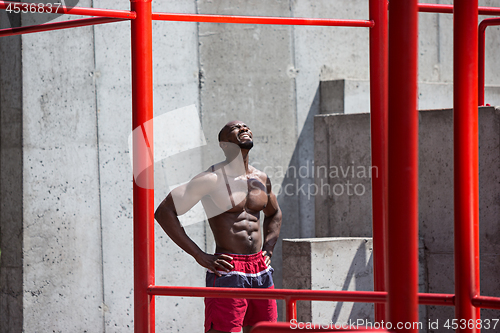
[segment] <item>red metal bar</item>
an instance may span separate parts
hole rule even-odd
[[[375,332],[382,332],[386,333],[391,332],[385,329],[379,329],[362,327],[355,324],[344,325],[344,327],[340,324],[337,325],[333,324],[328,325],[326,324],[298,323],[300,322],[279,322],[275,323],[263,322],[259,322],[252,328],[251,333],[259,333],[294,332],[298,331],[323,333],[334,332],[356,332],[360,333]]]
[[[154,172],[152,166],[141,173],[141,187],[137,184],[135,178],[133,188],[134,222],[134,333],[147,333],[154,332],[154,296],[148,294],[147,288],[154,283]],[[152,125],[153,111],[153,79],[152,56],[152,39],[151,0],[131,0],[131,9],[137,13],[137,18],[131,22],[132,72],[132,129],[142,127],[149,150],[134,149],[134,169],[138,170],[144,162],[148,160],[150,155],[153,151],[153,129]],[[134,142],[134,148],[140,146]]]
[[[479,24],[478,31],[478,63],[479,61],[478,70],[478,76],[479,80],[478,85],[478,106],[484,106],[485,84],[485,31],[488,26],[493,26],[500,25],[500,18],[488,18],[490,19],[485,19]]]
[[[286,320],[289,322],[295,319],[296,321],[297,317],[297,313],[296,302],[298,301],[290,297],[285,297],[286,309]]]
[[[322,26],[333,26],[356,27],[373,27],[374,22],[367,20],[350,20],[328,19],[304,18],[282,17],[247,16],[214,15],[196,14],[164,13],[153,13],[153,20],[173,21],[194,22],[221,23],[246,24],[257,24],[280,25],[299,25]]]
[[[472,304],[476,307],[481,308],[500,309],[500,297],[496,297],[478,296],[474,296],[472,300]]]
[[[453,14],[453,5],[437,4],[429,4],[419,3],[418,8],[419,12]],[[478,12],[477,10],[478,15],[500,15],[500,7],[486,7],[482,6],[478,8]]]
[[[0,9],[6,9],[10,6],[11,9],[13,9],[35,13],[43,7],[43,13],[56,13],[72,15],[94,16],[115,18],[132,19],[136,19],[136,13],[130,11],[118,10],[100,9],[96,8],[76,7],[67,8],[67,7],[55,5],[56,1],[50,4],[18,2],[8,1],[0,1]]]
[[[151,285],[148,289],[149,295],[165,296],[198,297],[237,298],[264,299],[283,299],[289,303],[289,301],[307,300],[320,301],[354,302],[375,303],[382,303],[386,302],[387,296],[387,292],[351,291],[308,290],[286,289],[252,289],[230,288],[196,287],[174,286],[155,286]],[[454,306],[454,294],[440,294],[418,293],[418,300],[419,304],[446,306]],[[290,311],[290,319],[297,318],[292,315],[295,312]],[[292,304],[288,307],[292,310]]]
[[[340,291],[318,290],[279,289],[253,289],[231,288],[205,287],[166,286],[157,286],[151,285],[148,289],[149,295],[168,296],[201,297],[234,298],[268,299],[271,298],[276,299],[295,300],[337,301],[346,302],[361,302],[374,303],[385,302],[386,298],[386,292],[356,291]]]
[[[418,322],[418,161],[418,122],[417,99],[418,31],[418,13],[416,0],[392,0],[390,4],[389,27],[389,144],[389,169],[390,175],[388,183],[388,217],[387,240],[388,244],[387,259],[387,282],[388,298],[386,316],[388,322]],[[417,333],[419,329],[409,329],[405,331]]]
[[[429,305],[446,306],[454,306],[455,304],[455,295],[451,294],[441,294],[423,293],[419,293],[418,296],[418,303],[421,304]]]
[[[28,26],[0,30],[0,37],[40,32],[56,30],[70,28],[86,26],[100,24],[116,22],[123,21],[127,19],[110,18],[102,17],[97,17],[95,18],[89,18],[73,20],[59,22]]]
[[[373,218],[372,226],[373,248],[374,291],[386,291],[385,280],[385,269],[386,257],[385,250],[386,240],[385,231],[387,223],[388,197],[388,10],[387,0],[369,0],[369,11],[370,19],[376,24],[370,30],[370,102],[371,124],[371,150],[372,166],[376,167],[377,172],[372,179],[372,196]],[[385,304],[375,304],[375,319],[378,323],[385,319]]]
[[[459,320],[475,320],[480,318],[480,309],[473,306],[471,299],[479,294],[479,245],[478,238],[479,234],[478,175],[478,93],[478,56],[477,52],[478,40],[478,0],[455,0],[454,21],[454,110],[453,114],[454,154],[454,221],[455,285],[455,317]],[[459,328],[456,332],[478,332],[475,328],[468,328],[463,329]]]

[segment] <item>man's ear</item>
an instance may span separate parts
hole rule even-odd
[[[224,150],[226,148],[227,148],[228,145],[227,142],[221,141],[219,143],[220,148]]]

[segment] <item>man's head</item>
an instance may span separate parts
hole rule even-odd
[[[240,149],[244,149],[249,150],[253,147],[253,135],[251,131],[247,125],[244,122],[237,120],[228,123],[223,127],[219,133],[218,140],[219,138],[219,144],[223,150],[225,150],[226,142],[236,144]]]

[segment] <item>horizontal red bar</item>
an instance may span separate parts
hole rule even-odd
[[[479,33],[484,33],[485,29],[489,26],[496,26],[500,25],[500,18],[488,18],[481,21],[478,27]]]
[[[344,325],[348,328],[341,328],[343,327],[336,328],[335,325],[318,324],[304,323],[300,323],[296,321],[288,322],[276,322],[278,323],[260,322],[253,326],[251,333],[257,333],[294,332],[298,331],[311,332],[320,332],[324,333],[333,332],[346,332],[351,331],[359,333],[363,332],[381,332],[387,333],[391,332],[385,329],[380,329],[368,328],[355,325]]]
[[[221,23],[246,24],[286,25],[298,25],[321,26],[334,26],[357,27],[373,27],[375,22],[368,20],[351,20],[329,19],[305,18],[281,17],[248,16],[211,15],[197,14],[164,13],[152,13],[153,20],[173,21],[192,22]]]
[[[324,301],[358,302],[371,303],[382,303],[386,302],[387,292],[359,291],[341,291],[319,290],[276,289],[252,289],[230,288],[204,287],[163,286],[149,286],[148,291],[149,295],[167,296],[202,297],[235,298],[270,299],[282,299],[301,300]],[[419,304],[446,306],[453,306],[455,296],[451,294],[437,294],[419,293]]]
[[[435,4],[429,4],[419,3],[418,8],[419,12],[436,13],[444,13],[453,14],[453,5]],[[500,15],[500,7],[483,7],[479,6],[478,9],[478,15]]]
[[[372,303],[381,303],[386,301],[386,292],[356,291],[340,291],[318,290],[273,289],[253,289],[231,288],[205,287],[162,286],[149,286],[148,293],[152,295],[171,296],[204,297],[235,298],[269,299],[269,298],[278,299],[308,300],[323,301],[363,302]]]
[[[0,1],[0,9],[9,9],[14,11],[12,12],[17,12],[38,14],[49,13],[55,13],[73,15],[95,16],[104,17],[130,19],[136,19],[136,13],[131,11],[102,9],[81,7],[72,7],[68,8],[63,6],[57,6],[56,2],[47,4],[37,3],[24,3],[9,1]]]
[[[499,297],[478,296],[477,296],[472,299],[472,303],[475,307],[484,308],[496,309],[500,309],[500,297]]]
[[[0,37],[40,32],[56,30],[93,25],[123,21],[127,19],[97,17],[95,18],[89,18],[73,20],[51,23],[36,25],[21,27],[5,29],[0,29]]]

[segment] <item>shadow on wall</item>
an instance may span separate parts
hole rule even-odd
[[[373,263],[372,261],[373,255],[371,254],[368,261],[366,259],[366,243],[362,243],[358,248],[349,268],[341,290],[345,291],[349,290],[349,287],[354,277],[355,286],[350,290],[363,291],[369,291],[373,290],[373,284],[371,279],[366,279],[366,277],[371,277],[373,270]],[[361,320],[365,322],[373,322],[374,316],[374,306],[370,303],[363,303],[355,302],[352,307],[347,322]],[[345,302],[338,302],[336,306],[331,320],[333,323],[345,321],[340,316],[344,303]],[[366,262],[366,266],[361,264]]]
[[[309,184],[314,184],[314,178],[311,172],[312,165],[314,160],[314,116],[319,113],[319,84],[299,136],[289,163],[285,170],[275,170],[275,172],[284,172],[284,178],[280,187],[279,191],[275,191],[283,216],[283,223],[280,235],[280,241],[287,238],[314,237],[314,196],[308,196],[308,190]],[[274,276],[276,288],[283,288],[283,275],[282,242],[279,241],[275,249],[273,263],[275,270]],[[278,302],[280,316],[283,313],[282,302]],[[301,167],[302,173],[298,173]],[[274,175],[270,175],[272,180]]]

